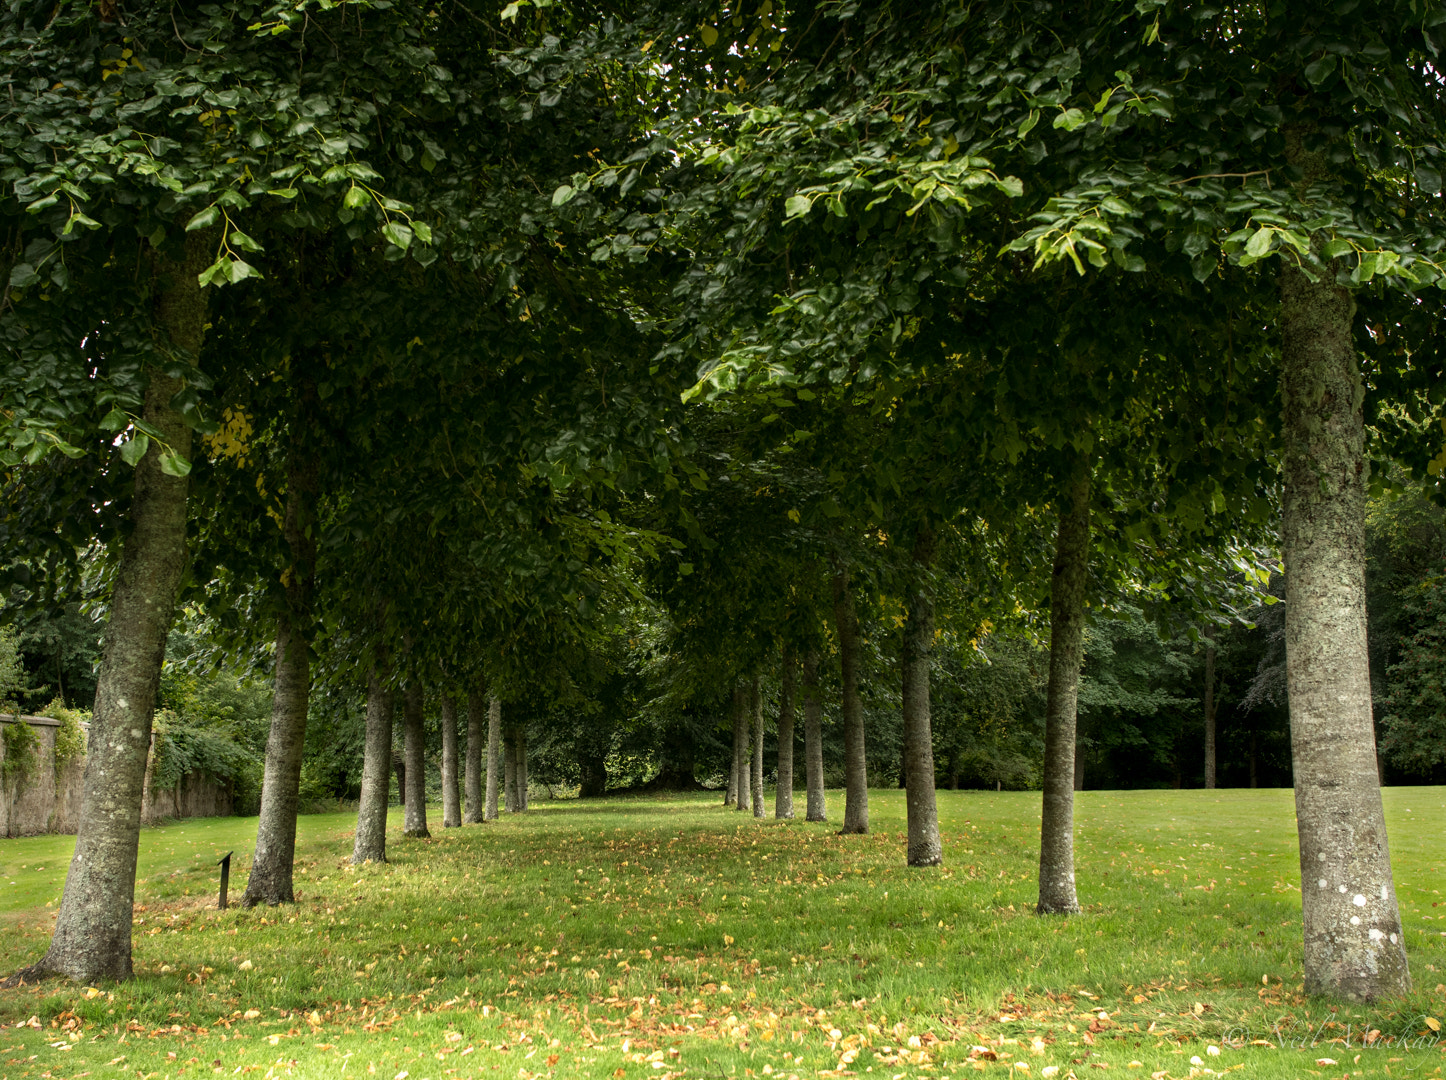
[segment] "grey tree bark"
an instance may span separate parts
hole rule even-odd
[[[385,682],[389,673],[386,658],[381,656],[374,664],[369,675],[365,727],[363,774],[352,862],[358,865],[368,861],[378,863],[386,862],[386,825],[393,770],[393,717],[395,710],[395,695]]]
[[[240,903],[247,909],[261,902],[271,906],[294,901],[293,869],[301,768],[305,742],[306,717],[310,678],[306,637],[297,631],[289,612],[283,611],[278,618],[272,716],[267,744],[256,846],[247,886]]]
[[[738,766],[739,762],[738,745],[739,713],[738,691],[735,686],[729,701],[729,715],[731,726],[732,745],[728,778],[725,788],[724,807],[732,806],[736,808],[738,796]]]
[[[500,698],[494,693],[490,698],[488,708],[488,725],[485,820],[494,822],[498,817],[499,758],[502,748],[502,712]]]
[[[868,832],[868,798],[864,722],[859,683],[859,655],[860,647],[858,621],[847,567],[839,561],[833,580],[834,607],[840,654],[845,755],[845,810],[841,834],[863,834]]]
[[[415,678],[408,682],[403,695],[403,729],[405,764],[404,836],[423,838],[430,836],[427,821],[425,783],[425,751],[424,698],[422,684]]]
[[[261,902],[271,906],[294,901],[293,875],[301,767],[304,754],[310,683],[309,652],[316,556],[313,522],[316,492],[316,469],[294,437],[287,475],[288,495],[282,530],[291,552],[283,602],[278,621],[272,715],[267,743],[256,846],[247,886],[240,903],[247,909]],[[309,396],[309,389],[302,389],[303,400]]]
[[[760,680],[756,675],[752,682],[750,693],[754,723],[751,782],[753,816],[760,819],[764,817],[763,762],[764,711]]]
[[[1376,762],[1366,633],[1364,520],[1368,471],[1364,457],[1363,394],[1359,359],[1353,341],[1354,300],[1329,271],[1314,283],[1287,263],[1281,275],[1284,478],[1282,540],[1286,580],[1287,685],[1302,879],[1305,991],[1368,1001],[1404,995],[1411,984],[1392,872]],[[1287,138],[1287,153],[1310,172],[1323,167],[1302,149]]]
[[[1217,771],[1215,671],[1216,661],[1215,632],[1213,625],[1207,627],[1204,632],[1207,643],[1205,652],[1204,673],[1205,682],[1204,707],[1205,748],[1204,761],[1204,788],[1216,789]]]
[[[775,795],[775,819],[790,820],[795,816],[793,801],[794,767],[794,738],[795,716],[794,693],[794,671],[796,663],[793,647],[785,642],[782,651],[779,708],[777,727],[778,750],[777,769],[777,783]]]
[[[136,467],[131,512],[132,531],[124,541],[107,623],[89,736],[79,828],[51,943],[45,956],[19,976],[59,974],[78,981],[121,980],[132,975],[131,933],[141,805],[155,699],[176,594],[187,563],[186,523],[187,479],[166,475],[160,468],[161,447],[154,442]],[[149,255],[155,295],[154,322],[180,354],[200,358],[208,306],[196,281],[216,237],[209,231],[188,234],[183,258],[177,263],[154,251]],[[142,416],[160,430],[166,443],[189,460],[193,433],[171,402],[186,386],[158,369],[150,369]]]
[[[735,810],[744,811],[750,808],[749,717],[749,697],[747,688],[740,685],[734,688],[734,770],[737,778]]]
[[[913,551],[913,578],[907,598],[908,607],[903,639],[903,658],[902,702],[908,838],[907,863],[911,866],[934,866],[942,863],[942,843],[939,830],[935,786],[935,767],[932,747],[930,681],[930,657],[934,636],[934,604],[929,572],[934,553],[934,537],[928,530],[921,532]]]
[[[515,774],[517,779],[517,798],[518,806],[521,811],[526,811],[529,805],[528,790],[527,735],[527,729],[525,724],[517,727],[517,733]]]
[[[441,772],[444,828],[460,827],[462,823],[461,803],[459,787],[459,752],[455,700],[451,693],[443,692],[440,698],[439,707],[442,730],[442,751]]]
[[[828,820],[823,774],[822,743],[822,702],[818,679],[819,654],[816,648],[810,647],[805,653],[803,663],[803,706],[805,730],[806,821],[821,822]]]
[[[504,729],[502,753],[504,765],[504,809],[509,813],[515,813],[520,809],[517,798],[516,757],[516,729],[511,727]]]
[[[467,695],[467,734],[465,751],[463,824],[481,823],[484,819],[484,811],[482,778],[487,709],[484,697],[480,692],[473,690]]]
[[[1079,671],[1083,654],[1084,612],[1090,544],[1091,465],[1084,455],[1075,453],[1060,499],[1058,532],[1051,586],[1051,646],[1047,696],[1038,914],[1077,913],[1080,909],[1076,893],[1073,854],[1073,804]]]

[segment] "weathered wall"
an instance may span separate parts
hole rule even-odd
[[[84,756],[64,764],[57,776],[54,754],[57,721],[45,717],[0,715],[0,724],[29,723],[39,739],[38,757],[28,777],[14,786],[0,784],[0,835],[11,837],[53,833],[75,833],[78,829],[85,763]],[[189,773],[176,790],[153,790],[151,783],[153,760],[148,765],[142,812],[142,822],[151,823],[166,818],[228,815],[233,812],[230,788],[206,776]],[[0,762],[4,757],[4,744],[0,741]]]

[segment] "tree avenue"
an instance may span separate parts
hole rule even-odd
[[[871,845],[870,782],[906,788],[899,860],[919,875],[951,872],[937,785],[1039,791],[1037,914],[1079,916],[1099,882],[1076,878],[1075,794],[1090,770],[1216,789],[1267,767],[1296,793],[1307,992],[1369,1002],[1412,989],[1381,800],[1381,778],[1442,779],[1437,683],[1445,374],[1435,337],[1446,273],[1441,174],[1446,122],[1435,61],[1446,14],[1416,0],[1319,5],[1271,0],[1226,10],[1168,2],[678,5],[226,3],[188,11],[142,2],[0,12],[9,112],[0,121],[4,374],[0,378],[0,619],[46,619],[58,596],[104,611],[79,832],[49,951],[17,976],[128,979],[141,805],[157,704],[171,710],[173,672],[260,671],[272,701],[236,790],[259,816],[243,906],[294,904],[298,813],[321,793],[355,802],[354,868],[535,806],[543,793],[719,789],[732,829],[828,822],[847,852]],[[1125,640],[1147,641],[1145,671],[1126,671]]]

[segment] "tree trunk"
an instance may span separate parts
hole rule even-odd
[[[1406,994],[1411,984],[1393,879],[1376,762],[1366,630],[1364,517],[1368,471],[1363,452],[1362,383],[1352,333],[1354,302],[1349,292],[1336,286],[1332,269],[1317,283],[1286,263],[1281,279],[1283,446],[1282,543],[1286,581],[1287,688],[1302,878],[1305,992],[1369,1001]],[[1304,156],[1288,139],[1286,155]]]
[[[301,766],[305,745],[305,730],[310,678],[306,639],[293,625],[290,613],[283,610],[278,619],[275,674],[271,724],[267,744],[256,846],[247,886],[240,903],[247,909],[261,902],[271,906],[294,901],[293,872]]]
[[[500,698],[494,693],[490,698],[488,708],[488,728],[485,809],[485,820],[494,821],[499,817],[498,798],[499,770],[499,757],[502,747],[502,712]]]
[[[373,665],[368,682],[363,773],[352,864],[386,862],[386,826],[393,767],[392,732],[396,697],[383,681],[388,674],[386,661],[383,657]]]
[[[427,821],[425,782],[425,739],[423,687],[414,677],[405,688],[403,702],[403,729],[405,764],[405,789],[404,836],[425,838],[430,836]]]
[[[529,806],[528,790],[529,784],[527,758],[527,728],[525,724],[516,728],[516,749],[515,772],[517,787],[517,801],[519,810],[525,812]]]
[[[579,762],[581,778],[579,797],[586,798],[603,797],[606,793],[607,778],[606,763],[606,755],[593,749],[580,757]]]
[[[1080,910],[1076,894],[1073,853],[1073,802],[1078,686],[1083,651],[1084,611],[1090,543],[1091,468],[1088,459],[1076,452],[1065,490],[1061,492],[1057,541],[1051,586],[1051,642],[1047,697],[1038,914],[1073,913]]]
[[[934,604],[929,572],[934,553],[934,539],[931,532],[923,531],[913,550],[913,580],[907,597],[908,611],[904,630],[902,703],[908,839],[907,862],[909,866],[934,866],[942,863],[942,844],[938,823],[931,724],[930,655],[934,638]]]
[[[302,446],[293,440],[287,478],[288,493],[283,528],[290,556],[283,603],[278,622],[272,716],[267,745],[256,846],[246,890],[240,903],[247,909],[261,902],[271,906],[294,901],[293,872],[301,769],[304,756],[310,682],[309,649],[312,620],[311,605],[315,579],[316,545],[313,526],[317,475]],[[301,393],[303,409],[311,392],[304,386]]]
[[[777,761],[777,777],[775,797],[775,819],[790,820],[794,818],[793,794],[794,774],[794,678],[795,658],[792,646],[785,643],[782,653],[779,710],[777,725],[778,754]]]
[[[485,738],[486,703],[482,694],[474,690],[467,694],[467,733],[464,772],[464,801],[463,824],[481,823],[484,819],[482,766]]]
[[[845,810],[841,834],[866,834],[869,826],[864,721],[859,682],[859,659],[860,647],[858,621],[847,568],[839,562],[833,580],[834,606],[840,654],[845,755]]]
[[[125,538],[112,594],[90,730],[78,834],[49,950],[25,975],[60,974],[81,982],[127,979],[132,973],[131,934],[141,806],[155,699],[178,587],[186,567],[187,479],[166,475],[161,468],[161,447],[154,441],[135,469],[130,534]],[[183,261],[174,263],[152,250],[149,255],[156,299],[153,321],[182,355],[199,359],[207,316],[207,301],[196,281],[206,265],[215,236],[207,230],[188,234]],[[186,385],[156,369],[150,369],[142,414],[176,453],[189,460],[193,434],[171,401]]]
[[[1086,780],[1086,751],[1077,738],[1076,742],[1074,764],[1074,775],[1073,790],[1077,792],[1085,790]]]
[[[738,685],[734,690],[734,770],[737,777],[735,810],[747,811],[750,806],[749,719],[749,699],[747,689]]]
[[[729,709],[731,742],[729,768],[727,782],[724,787],[723,807],[736,806],[737,792],[737,757],[736,748],[737,732],[736,701],[730,698]]]
[[[764,716],[763,702],[759,677],[755,676],[752,682],[751,692],[754,726],[751,785],[752,789],[752,809],[754,817],[761,820],[764,816],[763,765]]]
[[[393,752],[392,766],[396,779],[398,805],[405,808],[406,804],[406,767],[404,754]]]
[[[460,827],[462,823],[459,786],[457,717],[454,697],[445,691],[441,696],[439,705],[442,730],[442,750],[441,773],[444,828]]]
[[[1215,669],[1216,661],[1215,631],[1213,626],[1207,626],[1204,635],[1207,641],[1205,656],[1205,684],[1204,707],[1205,742],[1204,786],[1207,790],[1216,788],[1217,780]]]
[[[817,649],[810,647],[805,654],[803,662],[803,680],[805,735],[806,807],[806,821],[821,822],[828,820],[823,773],[822,740],[822,703],[818,680],[819,655]]]
[[[509,813],[518,812],[516,765],[516,728],[510,727],[505,730],[503,744],[504,778],[504,809]]]

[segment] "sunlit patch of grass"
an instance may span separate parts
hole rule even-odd
[[[302,819],[294,907],[215,911],[216,858],[234,847],[233,889],[243,888],[255,819],[188,821],[144,832],[135,942],[138,978],[119,987],[76,988],[56,983],[0,993],[0,1075],[183,1077],[203,1074],[398,1077],[675,1075],[947,1075],[966,1070],[1066,1078],[1094,1066],[1181,1078],[1242,1067],[1268,1076],[1432,1076],[1446,1060],[1428,1022],[1446,1014],[1446,906],[1442,902],[1446,791],[1421,787],[1387,792],[1388,818],[1417,992],[1410,1000],[1366,1009],[1301,996],[1299,876],[1290,791],[1088,792],[1078,796],[1078,881],[1085,914],[1067,919],[1034,916],[1039,795],[940,792],[946,866],[916,871],[903,866],[903,794],[871,791],[872,835],[841,837],[822,824],[757,822],[703,795],[539,804],[525,816],[404,841],[398,815],[389,838],[390,865],[350,867],[352,818],[330,814]],[[46,837],[0,843],[0,869],[26,887],[0,899],[11,930],[0,942],[0,966],[13,971],[42,952],[63,878],[69,838]]]

